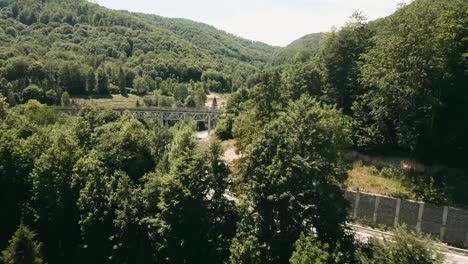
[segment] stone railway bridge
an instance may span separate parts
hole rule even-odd
[[[206,124],[209,132],[213,128],[224,111],[206,108],[174,108],[152,107],[138,107],[136,108],[95,108],[99,110],[111,110],[121,115],[128,113],[133,115],[139,119],[144,120],[158,120],[162,125],[168,124],[169,121],[190,121],[203,122]],[[56,111],[73,115],[78,114],[81,109],[80,107],[53,107]]]

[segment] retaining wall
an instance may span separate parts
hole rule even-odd
[[[468,247],[468,211],[456,208],[448,207],[441,207],[426,203],[394,198],[372,194],[347,191],[345,196],[351,204],[351,214],[354,219],[365,219],[377,225],[385,225],[391,227],[396,227],[404,224],[409,227],[438,238],[442,241],[451,245]]]

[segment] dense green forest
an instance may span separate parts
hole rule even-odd
[[[312,33],[294,41],[287,46],[279,50],[273,59],[270,63],[276,66],[280,66],[285,64],[300,63],[305,62],[309,60],[319,52],[320,42],[323,39],[324,33]]]
[[[202,145],[195,139],[192,127],[182,124],[170,128],[161,126],[157,123],[143,122],[130,115],[120,116],[111,111],[84,109],[76,116],[60,114],[34,100],[9,109],[4,98],[0,98],[0,205],[4,212],[0,229],[1,262],[8,263],[264,263],[341,263],[369,263],[393,257],[395,263],[413,263],[414,254],[428,263],[442,263],[443,258],[427,239],[402,229],[401,241],[394,245],[386,245],[377,240],[365,245],[356,244],[348,226],[348,205],[341,188],[344,179],[343,154],[349,140],[349,133],[343,121],[344,116],[336,109],[324,106],[308,95],[289,104],[289,110],[275,119],[254,139],[254,143],[244,158],[243,178],[247,180],[241,184],[233,182],[231,169],[220,157],[223,152],[217,140]],[[401,251],[409,245],[414,246],[414,251]]]
[[[29,99],[35,99],[48,104],[60,103],[60,99],[63,92],[73,95],[102,94],[116,93],[145,95],[154,92],[159,95],[176,97],[175,101],[185,104],[189,92],[202,89],[206,92],[231,92],[245,86],[250,76],[259,70],[276,48],[236,37],[203,24],[177,19],[167,19],[160,17],[109,10],[84,0],[48,1],[23,0],[19,1],[6,0],[0,2],[0,88],[11,104],[25,102]],[[180,89],[185,96],[180,99]]]
[[[109,10],[82,0],[0,1],[0,206],[3,211],[0,224],[0,263],[298,263],[386,263],[395,264],[444,263],[443,256],[428,239],[405,228],[397,229],[394,241],[371,240],[367,244],[356,241],[350,226],[349,205],[344,195],[349,150],[386,155],[402,154],[420,159],[429,164],[439,163],[465,171],[457,176],[442,173],[426,178],[429,196],[439,188],[449,189],[448,203],[467,205],[466,191],[468,107],[468,4],[463,0],[417,0],[399,8],[392,16],[369,22],[357,11],[342,28],[326,33],[308,35],[285,48],[277,48],[239,38],[206,25],[186,20]],[[217,125],[216,134],[219,139],[235,138],[242,159],[229,166],[221,157],[224,151],[216,138],[208,142],[198,141],[194,135],[195,124],[180,124],[170,127],[109,111],[84,108],[75,116],[62,115],[46,105],[70,103],[70,95],[107,95],[113,93],[142,95],[145,105],[202,107],[209,91],[231,93],[223,117]]]
[[[371,153],[384,153],[394,155],[408,155],[421,159],[429,164],[436,162],[456,167],[466,167],[468,154],[468,140],[466,136],[468,125],[468,92],[466,88],[468,83],[468,5],[461,0],[439,1],[418,0],[407,6],[403,6],[392,16],[368,23],[361,13],[354,14],[348,23],[338,30],[325,34],[316,55],[307,60],[299,60],[291,65],[265,71],[256,77],[257,84],[253,89],[239,91],[233,94],[226,110],[228,114],[218,129],[218,135],[224,138],[235,137],[240,140],[241,149],[250,143],[256,132],[267,123],[286,109],[289,101],[298,99],[302,94],[308,94],[329,105],[334,105],[348,117],[347,123],[352,132],[352,143],[355,149]]]

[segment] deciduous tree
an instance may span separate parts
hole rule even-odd
[[[253,221],[256,238],[259,245],[265,245],[265,250],[262,254],[262,263],[287,263],[293,250],[293,246],[301,233],[309,232],[313,228],[316,232],[319,241],[329,244],[331,248],[335,248],[339,245],[350,245],[346,232],[346,224],[348,204],[339,185],[344,179],[344,171],[342,167],[343,151],[348,142],[348,132],[344,124],[344,120],[339,111],[328,106],[323,106],[314,99],[304,96],[296,102],[290,103],[286,112],[282,113],[262,130],[254,140],[247,152],[245,174],[249,187],[249,198],[252,208],[258,216]],[[240,234],[249,230],[239,230]],[[343,246],[343,252],[347,252]]]

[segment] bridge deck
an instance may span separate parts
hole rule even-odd
[[[223,112],[221,110],[202,108],[204,109],[190,108],[172,108],[150,107],[136,107],[134,108],[93,108],[100,110],[110,110],[116,112],[121,115],[128,113],[135,115],[138,118],[144,120],[157,120],[164,124],[168,121],[190,121],[205,122],[208,126],[208,130],[211,130],[212,126],[219,118]],[[57,111],[72,114],[76,114],[83,108],[77,107],[52,107]]]
[[[201,113],[206,113],[221,114],[224,112],[221,110],[205,108],[181,108],[159,107],[143,107],[121,108],[98,107],[92,107],[92,109],[105,110],[119,111],[140,112],[178,112]],[[70,107],[54,106],[53,109],[64,112],[71,111],[78,111],[84,108],[80,107]]]

